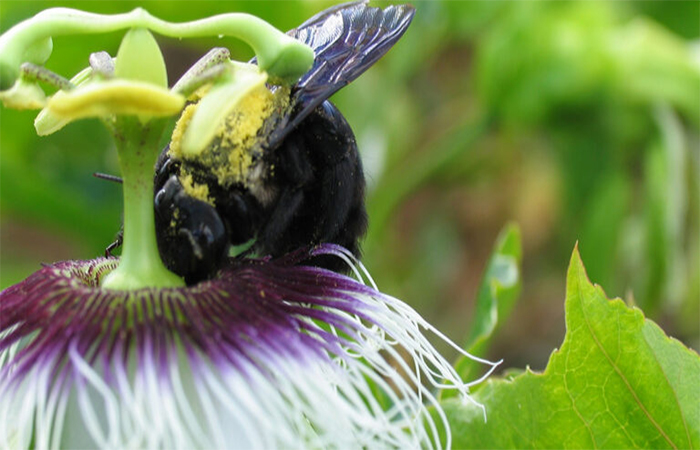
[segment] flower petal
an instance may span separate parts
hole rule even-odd
[[[187,288],[126,291],[100,290],[98,279],[116,265],[116,259],[58,263],[44,268],[23,282],[0,293],[0,442],[0,446],[25,448],[33,442],[38,446],[159,447],[187,448],[202,447],[278,448],[336,447],[340,448],[379,447],[442,447],[425,402],[439,410],[439,405],[425,383],[443,387],[443,379],[468,398],[468,385],[461,382],[449,363],[436,352],[420,329],[433,330],[412,308],[351,278],[319,268],[298,265],[306,258],[329,253],[348,259],[349,253],[332,245],[274,260],[235,259],[214,279]],[[72,429],[86,429],[89,442],[74,440]],[[392,405],[386,408],[374,395],[378,390]]]

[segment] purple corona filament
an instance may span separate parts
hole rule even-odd
[[[434,422],[424,404],[438,404],[427,386],[456,388],[468,399],[468,387],[430,344],[420,328],[435,331],[410,307],[352,278],[302,263],[309,255],[332,254],[349,260],[352,256],[340,247],[328,245],[275,260],[236,259],[214,279],[191,287],[120,291],[99,289],[99,278],[115,266],[116,259],[61,262],[48,266],[0,294],[0,379],[0,444],[25,448],[32,440],[39,447],[88,446],[111,447],[233,447],[249,448],[353,446],[441,447]],[[390,406],[380,403],[373,389],[379,389]]]

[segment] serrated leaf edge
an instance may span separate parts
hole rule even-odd
[[[614,303],[618,303],[627,310],[631,310],[641,315],[644,323],[648,322],[644,316],[642,311],[637,308],[629,308],[620,298],[609,299],[600,285],[591,282],[588,276],[580,255],[577,244],[574,249],[570,262],[569,269],[567,275],[567,280],[572,280],[571,285],[567,285],[567,300],[574,293],[580,297],[583,291],[580,281],[582,277],[594,290],[597,297],[601,297],[607,301]],[[629,392],[632,396],[639,407],[654,427],[673,449],[677,449],[678,447],[659,425],[632,388],[628,380],[609,355],[598,339],[594,331],[586,314],[585,307],[581,310],[584,321],[591,337],[600,351],[623,382]],[[572,408],[581,419],[588,429],[588,424],[585,422],[576,409],[575,405],[572,404]],[[690,445],[691,443],[688,429],[684,419],[684,428],[688,435]],[[680,405],[676,397],[676,402],[681,410]]]

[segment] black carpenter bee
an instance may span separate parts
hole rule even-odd
[[[212,277],[228,257],[230,247],[252,242],[250,251],[260,255],[279,256],[303,247],[324,243],[340,244],[358,257],[361,251],[359,241],[366,231],[367,219],[364,202],[365,183],[362,165],[352,130],[337,108],[327,98],[355,79],[387,52],[405,32],[414,15],[413,7],[405,5],[374,8],[360,2],[335,6],[316,15],[288,34],[310,46],[315,52],[314,66],[291,88],[266,87],[267,95],[273,97],[272,110],[248,139],[239,139],[249,112],[243,108],[228,128],[209,145],[209,158],[187,159],[173,151],[173,142],[163,150],[156,165],[155,182],[155,203],[157,238],[160,254],[167,267],[191,284]],[[328,258],[318,257],[310,263],[335,270],[341,270],[342,264]],[[193,193],[198,189],[205,192],[204,198]]]

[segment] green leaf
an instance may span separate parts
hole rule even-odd
[[[472,325],[468,336],[463,347],[471,354],[477,356],[485,356],[488,346],[497,326],[505,322],[513,308],[521,290],[521,270],[522,254],[521,237],[519,229],[516,224],[508,224],[500,233],[478,290],[476,308]],[[484,370],[484,365],[463,356],[457,360],[455,366],[462,379],[469,380],[476,378],[480,371]]]
[[[700,357],[675,339],[667,337],[657,325],[644,317],[639,309],[627,307],[620,299],[608,300],[600,287],[590,284],[577,250],[573,254],[567,277],[566,314],[567,333],[561,349],[554,352],[544,373],[534,373],[529,370],[506,379],[490,379],[473,397],[486,407],[488,420],[485,424],[481,408],[451,398],[442,405],[450,421],[454,448],[700,448]]]

